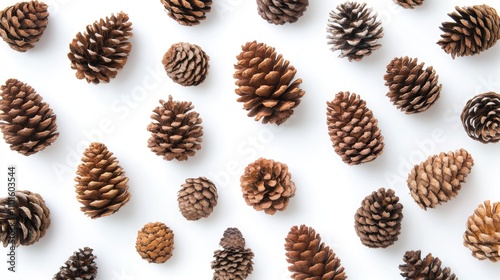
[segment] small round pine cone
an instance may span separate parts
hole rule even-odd
[[[257,0],[258,14],[265,20],[269,23],[277,25],[282,25],[286,23],[294,23],[303,15],[307,8],[309,4],[309,0]]]
[[[196,86],[203,82],[208,74],[209,64],[209,57],[200,46],[193,44],[182,42],[172,45],[163,56],[162,63],[168,76],[175,82],[183,86]]]
[[[83,279],[88,280],[92,280],[96,279],[98,269],[95,261],[96,257],[93,253],[93,248],[85,247],[74,252],[74,254],[66,261],[64,266],[61,267],[59,272],[54,275],[53,280]]]
[[[263,158],[259,158],[256,162],[251,163],[246,167],[243,175],[241,176],[240,181],[244,199],[248,205],[259,211],[263,210],[267,214],[273,215],[277,210],[282,211],[286,209],[289,203],[289,199],[295,195],[296,188],[294,183],[291,179],[291,174],[289,173],[287,165],[273,160]]]
[[[218,197],[217,190],[213,182],[204,177],[200,177],[198,178],[188,178],[182,186],[178,193],[178,204],[181,214],[188,220],[193,221],[208,217],[213,212],[213,208],[217,205],[217,201]]]
[[[493,92],[487,92],[475,96],[466,103],[461,114],[461,120],[466,133],[473,139],[481,142],[482,143],[497,143],[500,139],[500,94]]]
[[[136,250],[142,258],[146,260],[150,263],[163,263],[172,257],[174,246],[174,234],[172,230],[163,223],[159,222],[145,224],[138,233],[135,246]]]
[[[176,0],[161,0],[161,4],[162,3],[169,17],[173,19],[181,25],[188,26],[198,25],[201,21],[206,19],[206,14],[211,11],[212,0],[184,0],[180,1]]]
[[[421,280],[426,279],[433,280],[431,279],[450,280],[458,280],[455,274],[451,273],[451,269],[449,267],[441,268],[442,263],[440,259],[436,257],[433,257],[430,252],[423,260],[421,257],[421,251],[419,250],[417,251],[409,251],[405,252],[403,259],[406,264],[399,265],[399,269],[403,272],[399,273],[407,280]]]
[[[394,2],[404,8],[408,9],[412,9],[423,4],[424,0],[393,0]]]
[[[245,248],[245,241],[240,231],[236,228],[228,228],[224,233],[224,235],[219,244],[223,247],[223,250],[218,250],[214,251],[214,259],[211,263],[211,267],[214,271],[212,280],[246,279],[253,271],[253,260],[254,254],[250,248]]]
[[[220,241],[219,244],[223,249],[228,250],[235,250],[244,249],[245,247],[245,240],[241,232],[238,228],[228,228],[224,231],[223,236]]]
[[[472,251],[472,256],[480,260],[485,260],[487,259],[493,262],[497,262],[500,261],[500,202],[496,202],[492,204],[488,200],[481,204],[468,219],[466,225],[466,230],[463,236],[464,240],[464,246]]]

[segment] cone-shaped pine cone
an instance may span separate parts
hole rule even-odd
[[[204,177],[197,178],[188,178],[182,186],[178,193],[178,204],[181,214],[188,220],[193,221],[208,217],[213,212],[213,208],[217,205],[218,196],[216,187],[211,181]]]
[[[127,61],[130,52],[132,48],[129,38],[133,36],[131,23],[127,14],[121,11],[118,15],[112,15],[87,26],[84,33],[79,32],[69,45],[70,49],[68,56],[71,62],[71,68],[75,70],[77,79],[84,79],[89,83],[98,84],[101,82],[109,83],[111,79],[116,77],[117,73],[123,68]]]
[[[93,248],[85,247],[74,252],[65,263],[65,265],[61,267],[59,272],[53,277],[53,280],[83,279],[87,279],[92,280],[96,279],[98,269],[95,261],[96,257],[93,253]]]
[[[174,246],[174,234],[172,230],[163,223],[158,222],[146,224],[138,233],[136,241],[136,249],[141,257],[151,263],[163,263],[172,257]]]
[[[44,236],[51,223],[50,216],[50,211],[47,207],[44,200],[39,194],[24,190],[15,191],[15,196],[11,196],[0,199],[0,238],[4,247],[13,246],[17,247],[21,245],[26,246],[34,244]]]
[[[248,205],[259,211],[263,210],[267,214],[273,215],[277,210],[282,211],[286,209],[289,203],[289,199],[295,195],[296,188],[294,183],[291,179],[291,175],[286,164],[272,160],[263,158],[259,158],[256,162],[251,163],[246,167],[243,175],[241,176],[240,181],[244,199]]]
[[[487,5],[478,5],[463,7],[455,7],[456,11],[448,14],[454,21],[448,22],[443,22],[440,28],[443,32],[440,39],[437,43],[446,53],[451,55],[453,59],[457,57],[476,55],[492,47],[500,37],[500,18],[495,9]]]
[[[500,139],[500,95],[494,92],[486,92],[478,95],[469,100],[466,104],[461,114],[461,120],[466,133],[473,139],[485,143],[497,143]]]
[[[225,230],[223,237],[220,242],[220,244],[223,248],[223,250],[218,250],[214,251],[214,259],[211,263],[211,267],[214,271],[212,280],[246,279],[253,271],[253,260],[254,254],[250,248],[245,248],[245,241],[240,231],[236,228],[229,228]]]
[[[49,16],[47,4],[35,0],[35,1],[18,2],[17,4],[8,7],[1,11],[0,12],[0,35],[7,44],[13,49],[20,52],[25,52],[28,50],[33,48],[40,39],[48,24],[48,16]]]
[[[237,57],[238,62],[235,66],[236,71],[233,76],[237,80],[235,84],[239,87],[234,91],[240,97],[236,100],[243,103],[243,108],[249,111],[248,116],[255,117],[256,122],[262,119],[262,123],[274,123],[278,125],[286,121],[293,113],[293,109],[299,105],[302,97],[305,92],[299,87],[302,82],[301,78],[293,80],[297,70],[289,64],[289,61],[283,59],[282,55],[275,52],[275,48],[254,41],[248,42],[242,46],[242,51]]]
[[[161,4],[162,3],[169,17],[170,17],[176,21],[180,24],[186,26],[191,26],[200,24],[200,20],[201,21],[206,19],[206,14],[211,11],[212,0],[181,0],[183,1],[175,0],[161,0]]]
[[[175,82],[183,86],[196,86],[203,82],[208,74],[209,64],[209,57],[200,46],[193,44],[182,42],[172,45],[163,56],[162,63],[168,76]]]
[[[169,161],[175,159],[182,161],[187,160],[189,156],[194,156],[197,150],[201,150],[201,146],[203,131],[202,120],[197,112],[191,111],[194,107],[191,102],[183,101],[173,101],[170,95],[168,101],[160,100],[160,105],[153,110],[151,117],[154,120],[148,125],[147,130],[152,133],[148,141],[148,146],[156,155],[160,156]]]
[[[399,109],[407,114],[411,114],[421,112],[426,110],[439,98],[442,86],[441,84],[438,84],[438,76],[432,66],[430,66],[424,69],[424,62],[418,64],[418,59],[409,58],[407,57],[395,58],[386,66],[386,74],[384,75],[385,85],[389,87],[389,91],[387,95],[393,103]]]
[[[282,25],[286,23],[294,23],[303,15],[307,8],[309,4],[309,0],[257,0],[258,12],[261,17],[269,23],[278,25]]]
[[[299,226],[293,226],[285,239],[285,247],[287,262],[291,265],[287,268],[292,272],[291,279],[324,279],[343,280],[347,278],[340,260],[330,247],[326,246],[324,242],[321,242],[321,236],[317,234],[313,228],[303,225]]]
[[[219,244],[223,249],[230,250],[237,250],[244,249],[245,245],[245,240],[241,232],[238,228],[227,228],[224,232]]]
[[[466,230],[463,237],[464,239],[464,246],[468,248],[472,251],[472,256],[480,260],[488,259],[493,262],[497,262],[500,261],[500,203],[498,202],[491,204],[490,201],[485,201],[484,204],[480,204],[473,214],[468,219],[466,225]]]
[[[399,202],[399,198],[392,189],[385,190],[384,188],[380,188],[378,191],[374,191],[371,195],[365,197],[355,215],[355,230],[363,245],[372,248],[385,248],[393,244],[397,241],[400,233],[403,215],[402,211],[403,205]]]
[[[351,165],[355,165],[372,161],[382,153],[384,146],[383,137],[379,128],[377,119],[375,119],[371,110],[366,107],[366,102],[360,98],[357,94],[346,91],[337,93],[334,100],[327,102],[327,118],[328,132],[336,153],[340,156],[344,163]]]
[[[347,57],[349,61],[359,61],[381,47],[381,44],[376,42],[383,37],[383,29],[380,21],[375,13],[372,13],[372,9],[366,7],[366,3],[361,4],[352,1],[348,1],[337,6],[337,11],[330,11],[327,28],[328,37],[327,35],[328,42],[331,46],[332,51],[341,50],[339,57]]]
[[[419,250],[417,251],[409,251],[405,252],[403,260],[406,264],[399,265],[399,269],[402,271],[401,275],[407,280],[420,280],[424,279],[435,280],[459,280],[455,275],[451,273],[451,269],[449,267],[441,268],[442,263],[440,259],[436,257],[433,257],[430,252],[423,260],[421,257],[421,251]]]
[[[83,152],[82,162],[78,167],[75,179],[76,183],[75,187],[78,201],[82,204],[81,211],[93,219],[108,216],[116,212],[130,200],[131,196],[128,190],[128,179],[118,161],[103,143],[94,142]]]
[[[474,163],[471,155],[464,149],[460,149],[453,152],[446,153],[442,152],[438,155],[431,156],[423,162],[414,166],[407,178],[407,182],[411,195],[415,201],[422,209],[427,210],[427,208],[434,208],[442,203],[450,200],[457,195],[461,188],[461,184],[465,181],[467,175],[469,174]]]
[[[416,7],[416,6],[420,6],[423,4],[424,0],[393,0],[395,3],[403,7],[404,8],[408,9],[412,9]]]
[[[1,86],[0,113],[0,130],[2,131],[5,142],[10,145],[10,149],[18,152],[26,156],[34,154],[44,149],[49,146],[58,138],[59,134],[57,131],[56,116],[48,104],[42,101],[42,97],[29,85],[15,79],[8,79],[5,84]]]

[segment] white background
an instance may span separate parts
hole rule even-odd
[[[143,1],[118,0],[98,1],[50,0],[49,25],[37,46],[26,53],[17,53],[0,41],[0,81],[16,78],[29,84],[50,104],[57,116],[59,137],[53,145],[29,158],[10,150],[5,141],[0,142],[1,171],[0,178],[6,196],[7,164],[17,165],[19,188],[41,193],[51,211],[52,223],[45,236],[36,244],[18,249],[18,273],[7,273],[7,263],[0,264],[0,279],[50,279],[74,251],[85,246],[91,246],[97,256],[98,279],[115,280],[148,279],[212,279],[210,264],[223,232],[228,227],[238,227],[255,253],[254,271],[248,279],[289,279],[283,241],[292,226],[303,224],[313,227],[340,258],[349,279],[401,279],[399,267],[406,250],[422,250],[423,257],[430,252],[461,279],[498,279],[500,264],[475,259],[462,243],[466,220],[483,200],[500,201],[498,144],[483,144],[469,138],[462,128],[459,117],[466,100],[485,91],[500,91],[500,45],[476,56],[453,59],[436,44],[441,34],[439,27],[456,5],[488,4],[499,9],[497,1],[458,1],[426,0],[424,5],[413,10],[403,10],[389,0],[365,1],[379,14],[384,30],[381,48],[358,63],[336,57],[340,53],[330,51],[326,37],[327,15],[341,2],[337,1],[312,1],[304,15],[297,23],[280,26],[269,24],[258,15],[255,0],[214,0],[211,11],[201,25],[190,27],[181,26],[167,16],[159,0]],[[255,40],[271,45],[297,68],[297,78],[302,78],[305,94],[293,117],[281,126],[263,125],[246,116],[234,92],[234,64],[243,44]],[[67,57],[70,41],[90,23],[120,11],[128,13],[133,24],[132,52],[123,70],[108,84],[93,85],[77,79]],[[128,176],[132,199],[120,211],[109,217],[93,220],[81,213],[75,196],[74,177],[82,152],[91,141],[104,142],[117,158]],[[326,119],[326,101],[332,100],[337,92],[346,90],[360,94],[378,120],[386,145],[382,155],[372,162],[358,166],[347,166],[334,151],[327,132]],[[204,132],[202,149],[186,162],[166,161],[149,150],[146,143],[150,135],[146,129],[153,109],[170,94],[177,100],[191,100],[203,119]],[[474,158],[474,166],[457,197],[435,209],[423,210],[411,199],[405,181],[410,168],[432,154],[466,148]],[[443,86],[441,96],[429,110],[416,115],[405,115],[388,100],[383,78],[386,66],[395,56],[415,57],[436,69]],[[287,164],[298,189],[286,211],[271,216],[247,206],[241,194],[239,180],[245,166],[260,157],[270,158]],[[395,244],[385,249],[371,249],[362,245],[354,230],[354,215],[364,197],[381,187],[394,189],[404,207],[401,235]],[[162,56],[171,45],[182,41],[198,44],[210,55],[210,70],[206,81],[197,87],[184,88],[168,78],[161,65]],[[211,217],[194,222],[186,221],[179,212],[176,199],[177,192],[186,178],[206,176],[218,186],[219,201]],[[164,264],[149,264],[134,251],[137,232],[145,223],[163,221],[175,234],[173,257]],[[14,0],[1,0],[2,7],[14,4]]]

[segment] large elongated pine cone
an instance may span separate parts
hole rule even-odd
[[[269,23],[278,25],[282,25],[286,23],[294,23],[303,15],[307,8],[309,4],[309,0],[257,0],[258,14],[265,20]]]
[[[85,247],[74,252],[60,269],[53,278],[53,280],[66,280],[71,279],[92,280],[96,279],[98,269],[97,265],[95,261],[96,257],[93,253],[93,248]]]
[[[409,251],[405,252],[403,260],[406,264],[399,265],[399,269],[403,272],[399,273],[407,280],[422,280],[426,279],[431,280],[458,280],[455,274],[451,273],[451,269],[449,267],[441,268],[442,263],[440,259],[436,257],[433,257],[430,252],[425,258],[421,259],[421,251],[419,250],[417,251]]]
[[[242,280],[247,278],[253,271],[253,262],[254,252],[249,248],[245,248],[245,240],[238,228],[227,228],[224,232],[219,244],[224,249],[214,251],[214,259],[211,263],[211,267],[214,271],[212,280],[223,280],[238,279]]]
[[[453,152],[451,151],[447,153],[442,152],[437,155],[433,155],[429,157],[423,162],[413,167],[408,176],[407,182],[411,195],[415,201],[422,209],[427,210],[427,208],[434,208],[442,203],[450,200],[457,195],[461,188],[461,184],[465,182],[466,176],[469,174],[474,163],[472,156],[464,149],[460,149]]]
[[[495,143],[500,141],[500,94],[493,92],[487,92],[475,96],[466,103],[461,114],[461,120],[466,133],[473,139],[485,143]]]
[[[182,215],[188,220],[193,221],[208,217],[212,212],[217,203],[218,198],[217,189],[213,182],[204,177],[199,177],[197,178],[188,178],[182,186],[178,193],[178,197],[177,197],[179,209]]]
[[[50,211],[41,195],[27,190],[17,190],[14,196],[5,197],[0,199],[0,238],[4,247],[8,247],[13,246],[17,247],[21,245],[26,246],[34,244],[42,238],[51,224]]]
[[[212,0],[161,0],[161,4],[162,3],[169,17],[170,17],[176,21],[180,24],[186,26],[191,26],[200,24],[201,21],[206,19],[206,14],[211,11]]]
[[[184,42],[180,42],[172,45],[163,56],[162,63],[168,76],[175,82],[183,86],[196,86],[203,82],[208,74],[209,64],[209,57],[200,46]]]
[[[191,102],[183,101],[174,101],[170,95],[168,101],[160,100],[160,105],[154,109],[151,118],[154,120],[148,125],[147,130],[151,132],[151,136],[148,140],[148,146],[156,155],[160,156],[169,161],[175,159],[182,161],[187,160],[189,156],[194,156],[197,150],[201,150],[201,145],[203,133],[202,119],[196,111],[191,111],[194,107]]]
[[[462,7],[455,6],[456,11],[448,14],[454,21],[444,22],[440,28],[443,32],[440,39],[437,43],[445,52],[451,55],[453,59],[457,57],[476,55],[492,47],[500,37],[500,18],[495,9],[487,5],[478,5]]]
[[[131,196],[128,190],[128,179],[118,161],[103,143],[94,142],[83,152],[82,163],[78,166],[75,186],[78,200],[83,206],[79,209],[92,219],[108,216],[116,212],[130,200]]]
[[[321,238],[312,227],[302,226],[293,226],[285,239],[285,248],[287,261],[290,265],[287,269],[292,272],[291,279],[322,279],[343,280],[348,279],[340,260],[329,246],[327,246],[321,240]]]
[[[163,263],[172,257],[172,255],[174,248],[174,234],[172,230],[163,223],[159,222],[145,224],[138,233],[135,247],[137,252],[142,258],[150,263]]]
[[[48,17],[49,15],[47,3],[36,1],[31,1],[19,2],[0,11],[0,35],[5,42],[13,49],[20,52],[25,52],[30,49],[34,48],[35,44],[39,41],[45,30],[48,24]]]
[[[416,7],[416,6],[420,6],[423,4],[424,0],[393,0],[395,3],[403,7],[404,8],[408,9],[412,9]]]
[[[383,151],[384,146],[383,137],[379,128],[377,119],[374,117],[372,111],[366,107],[366,102],[356,94],[348,91],[344,92],[340,91],[332,101],[327,102],[327,118],[328,132],[335,151],[347,165],[355,165],[371,161],[378,157]]]
[[[242,51],[237,57],[238,62],[235,66],[236,71],[233,76],[236,80],[236,84],[238,87],[235,91],[239,98],[236,100],[243,103],[243,108],[248,111],[248,117],[255,117],[256,122],[262,119],[262,123],[274,123],[279,125],[287,120],[294,113],[293,109],[299,105],[302,97],[305,92],[299,87],[302,82],[301,78],[293,80],[297,70],[290,64],[288,60],[283,59],[282,55],[276,53],[275,48],[269,46],[263,43],[254,42],[248,42],[242,46]]]
[[[488,200],[481,204],[468,219],[466,225],[466,230],[463,236],[464,240],[464,246],[470,249],[472,253],[472,256],[480,260],[485,260],[487,259],[493,262],[497,262],[500,261],[500,202],[496,202],[492,204]]]
[[[0,130],[2,131],[5,142],[10,145],[10,149],[18,152],[26,156],[34,154],[44,149],[52,144],[59,137],[59,132],[57,132],[56,117],[52,110],[47,103],[42,101],[42,98],[31,86],[16,79],[8,79],[5,84],[1,86],[0,113]]]
[[[71,64],[71,68],[75,70],[77,79],[84,79],[89,83],[98,84],[101,82],[109,83],[111,79],[115,78],[118,72],[123,68],[127,61],[132,45],[129,41],[133,34],[129,17],[125,12],[120,12],[115,17],[114,13],[110,16],[95,22],[91,25],[88,25],[84,33],[79,32],[69,45],[70,51],[68,54]]]

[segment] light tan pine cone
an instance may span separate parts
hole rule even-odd
[[[451,273],[451,269],[449,267],[441,268],[442,263],[440,259],[436,257],[433,257],[430,252],[425,258],[421,259],[421,251],[419,250],[417,251],[407,251],[404,255],[403,260],[406,264],[399,265],[399,269],[403,272],[399,273],[407,280],[458,280],[455,274]]]
[[[96,279],[98,269],[95,261],[96,257],[93,253],[93,249],[87,247],[82,248],[84,249],[79,249],[71,256],[69,258],[61,268],[59,272],[54,276],[52,280],[67,280],[71,279],[92,280]]]
[[[464,240],[464,246],[471,250],[472,256],[480,260],[485,260],[487,259],[493,262],[497,262],[500,261],[500,203],[498,202],[492,203],[488,200],[481,204],[468,219],[466,225],[466,230],[463,236]]]
[[[253,260],[254,254],[250,248],[245,248],[245,240],[238,228],[227,228],[224,232],[222,239],[220,241],[220,246],[224,249],[214,251],[214,259],[211,263],[211,267],[214,271],[212,280],[224,280],[237,279],[242,280],[247,278],[253,271]]]
[[[424,0],[393,0],[394,2],[404,8],[408,9],[412,9],[423,4]]]
[[[216,186],[208,179],[204,177],[199,177],[197,178],[188,178],[179,190],[177,199],[180,212],[187,220],[193,221],[208,217],[213,211],[213,209],[217,204],[218,195]]]
[[[202,21],[206,19],[206,14],[211,11],[212,0],[161,0],[161,4],[162,3],[169,17],[173,19],[181,25],[188,26],[198,25]]]
[[[286,23],[294,23],[303,15],[307,8],[309,4],[309,0],[257,0],[258,14],[265,20],[269,23],[277,25],[282,25]]]
[[[171,46],[163,56],[162,63],[168,76],[175,82],[183,86],[194,86],[198,85],[204,81],[208,74],[209,64],[209,57],[200,46],[184,42],[179,42]]]
[[[172,255],[174,248],[174,234],[172,230],[163,223],[159,222],[145,224],[138,233],[135,246],[136,250],[142,258],[150,263],[155,263],[159,264],[165,262],[172,257]]]
[[[500,94],[493,92],[487,92],[475,96],[466,103],[461,114],[461,121],[466,132],[469,137],[482,143],[495,143],[500,141]]]

